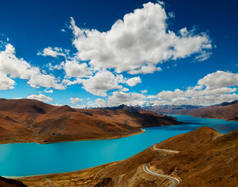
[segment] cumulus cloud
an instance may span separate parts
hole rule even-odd
[[[53,90],[46,90],[48,89],[44,90],[45,93],[53,93]]]
[[[197,84],[193,87],[189,87],[185,90],[177,89],[173,90],[175,91],[167,90],[162,91],[155,95],[151,95],[145,96],[144,93],[147,93],[147,90],[142,90],[141,93],[131,92],[126,92],[122,89],[118,91],[115,91],[109,96],[105,99],[99,99],[95,100],[94,106],[98,106],[102,107],[109,106],[115,106],[123,104],[135,106],[136,104],[141,106],[146,105],[205,105],[203,106],[218,104],[224,102],[228,102],[238,100],[237,88],[238,86],[238,80],[237,82],[238,73],[234,73],[221,71],[218,71],[207,75],[200,79]]]
[[[13,83],[13,79],[12,81],[9,79],[17,78],[24,79],[28,80],[28,84],[33,87],[37,88],[41,87],[50,88],[60,89],[64,89],[64,88],[53,75],[49,75],[42,73],[38,67],[31,66],[28,62],[21,58],[17,58],[15,54],[15,47],[10,44],[5,45],[5,50],[1,51],[0,54],[0,72],[2,76],[5,80],[5,84],[6,86],[6,81],[8,81],[7,85],[12,85],[8,88],[12,88],[14,84]]]
[[[0,72],[0,90],[6,90],[13,89],[15,84],[15,81],[11,79],[4,74]]]
[[[51,48],[53,47],[46,47],[48,48],[44,48],[42,52],[38,52],[37,55],[46,56],[50,56],[55,58],[59,56],[67,57],[66,56],[66,54],[70,51],[57,47]]]
[[[44,102],[49,102],[53,101],[53,98],[47,96],[42,94],[38,94],[40,95],[30,95],[26,97],[29,99],[33,99],[38,100]]]
[[[226,72],[222,71],[219,71],[209,74],[200,80],[199,81],[198,83],[199,85],[208,87],[210,89],[223,87],[232,86],[238,86],[238,74],[236,73]]]
[[[139,76],[138,77],[134,77],[127,80],[126,83],[130,86],[132,87],[138,84],[139,83],[141,83],[141,80]]]
[[[87,64],[88,63],[79,63],[75,61],[66,61],[65,66],[64,64],[65,73],[66,71],[66,76],[71,77],[87,77],[92,74],[92,72],[89,68]]]
[[[70,101],[72,104],[76,104],[82,101],[82,98],[76,97],[72,97],[71,99],[70,97]]]
[[[187,88],[186,90],[175,89],[174,91],[163,91],[159,93],[155,96],[149,98],[153,104],[160,105],[166,105],[170,104],[175,105],[181,105],[185,104],[190,105],[211,105],[220,103],[225,102],[229,102],[238,99],[237,89],[238,83],[238,74],[234,73],[221,71],[218,71],[207,75],[198,81],[198,83],[196,86]]]
[[[34,68],[35,71],[32,71],[30,77],[29,81],[28,82],[29,85],[36,88],[44,87],[47,88],[54,88],[60,90],[62,90],[66,88],[61,84],[56,83],[58,82],[55,78],[55,77],[51,75],[41,74],[39,69],[37,67],[36,69]]]
[[[48,67],[50,71],[59,70],[63,70],[65,65],[65,64],[66,63],[62,62],[59,64],[53,65],[52,63],[48,63],[47,66]]]
[[[144,105],[146,100],[146,97],[142,94],[134,92],[130,93],[128,93],[121,91],[114,91],[111,97],[110,95],[107,100],[107,105],[110,106],[115,106],[123,104],[131,106],[140,105]]]
[[[77,26],[73,18],[71,20],[71,29],[73,30],[74,38],[73,43],[78,51],[78,57],[82,60],[90,60],[90,64],[97,70],[104,68],[113,69],[118,73],[123,72],[127,72],[133,74],[143,73],[145,74],[160,70],[157,65],[169,60],[175,60],[179,58],[184,58],[192,55],[205,57],[209,52],[212,47],[209,37],[204,33],[195,34],[193,30],[189,32],[186,28],[182,28],[178,34],[168,28],[167,23],[168,16],[160,3],[148,3],[143,5],[143,8],[134,10],[134,12],[124,15],[123,19],[117,20],[107,32],[101,32],[95,29],[82,29]]]
[[[158,67],[155,66],[155,65],[147,64],[149,65],[145,65],[138,69],[132,70],[131,69],[128,73],[133,75],[138,74],[150,74],[155,72],[156,71],[162,71],[162,68]]]
[[[74,80],[66,79],[63,80],[63,83],[68,86],[71,85],[78,84],[82,84],[83,88],[87,91],[94,95],[98,96],[102,96],[106,97],[109,90],[118,90],[123,91],[125,92],[129,90],[129,89],[122,86],[121,84],[125,84],[131,87],[132,87],[142,82],[139,76],[128,79],[123,77],[124,76],[120,74],[116,74],[116,75],[111,72],[106,70],[102,70],[93,75],[86,78],[78,78]]]
[[[79,79],[77,82],[82,84],[84,89],[89,92],[95,95],[100,96],[107,96],[107,91],[109,90],[118,89],[122,88],[122,86],[118,84],[118,79],[112,72],[104,70],[104,71],[97,72],[94,76],[92,76],[88,79]]]
[[[121,90],[119,91],[114,91],[111,96],[108,96],[107,100],[101,100],[101,99],[96,102],[98,106],[114,106],[122,104],[131,105],[149,105],[147,104],[156,105],[205,105],[203,106],[218,104],[224,102],[229,102],[234,100],[238,100],[237,88],[238,84],[238,75],[237,73],[218,71],[207,75],[199,80],[197,84],[193,87],[188,87],[186,90],[176,89],[174,91],[168,90],[162,91],[155,95],[144,96],[143,93],[147,93],[146,89],[141,91],[142,94],[133,92],[125,92]]]

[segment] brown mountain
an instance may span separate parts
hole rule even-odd
[[[51,185],[56,187],[61,186],[67,186],[71,187],[75,186],[100,187],[110,187],[114,186],[119,187],[154,187],[159,186],[164,187],[170,186],[172,183],[171,179],[155,176],[145,172],[145,167],[154,172],[175,178],[180,182],[177,186],[186,187],[194,186],[211,187],[238,187],[238,130],[232,132],[228,134],[220,134],[208,127],[203,127],[194,131],[173,137],[161,143],[155,145],[136,155],[125,160],[75,172],[23,178],[19,179],[25,184],[31,186],[47,186]]]
[[[198,117],[214,118],[218,118],[228,120],[238,120],[238,101],[234,101],[232,102],[227,102],[217,105],[210,106],[196,109],[189,110],[184,113],[191,115]]]
[[[218,105],[214,105],[205,107],[200,106],[184,105],[177,106],[173,105],[155,106],[147,107],[144,109],[149,110],[157,113],[168,114],[175,114],[190,115],[198,117],[209,118],[215,118],[229,120],[238,120],[238,101],[234,101],[232,102],[225,102]]]
[[[121,137],[143,132],[142,127],[155,126],[170,125],[179,123],[174,118],[162,115],[136,108],[124,106],[111,108],[89,109],[75,109],[68,106],[53,106],[39,101],[26,99],[16,99],[10,100],[4,99],[0,99],[0,143],[19,142],[37,142],[42,143],[74,140],[97,139],[101,139]]]

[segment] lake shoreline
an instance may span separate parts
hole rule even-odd
[[[0,145],[10,144],[25,143],[35,143],[44,145],[45,144],[61,143],[65,142],[82,141],[99,140],[107,140],[123,138],[136,135],[140,134],[145,132],[145,129],[139,128],[139,131],[135,132],[128,133],[128,134],[112,136],[107,137],[103,138],[95,138],[75,139],[70,140],[70,139],[56,141],[48,142],[31,141],[8,141],[10,142],[6,141],[7,142],[3,141],[0,141]]]
[[[202,120],[199,118],[195,118],[191,116],[179,115],[181,116],[176,116],[179,121],[187,122],[180,125],[162,126],[142,129],[138,132],[131,133],[124,136],[119,136],[109,139],[100,139],[100,141],[79,141],[75,140],[60,144],[48,144],[14,143],[8,146],[0,145],[2,151],[1,155],[6,157],[2,163],[1,169],[2,169],[1,175],[10,178],[20,178],[40,176],[51,175],[66,173],[77,171],[82,171],[89,168],[100,166],[104,164],[115,162],[126,159],[142,151],[155,143],[161,142],[171,137],[191,131],[200,127],[208,126],[215,129],[221,133],[227,133],[238,128],[238,123],[233,123],[221,120],[212,120],[208,119]],[[19,162],[23,168],[26,163],[30,166],[24,171],[20,169],[12,169],[16,166],[13,166],[10,170],[8,164],[16,162],[17,166]],[[27,150],[28,155],[21,156],[23,150]],[[19,155],[16,157],[7,156],[11,153],[13,155]],[[18,161],[20,160],[26,160],[24,164]],[[33,158],[39,158],[37,162]],[[43,168],[42,164],[47,164]],[[31,149],[36,151],[31,152]],[[50,163],[57,163],[57,165],[53,164]],[[49,150],[51,154],[48,155]],[[139,136],[132,136],[137,135]]]
[[[100,168],[106,166],[111,165],[115,163],[119,163],[121,161],[113,161],[115,162],[111,162],[109,163],[103,164],[96,166],[83,169],[72,171],[66,172],[54,173],[44,174],[34,175],[18,176],[1,176],[5,178],[20,180],[29,179],[31,179],[45,177],[60,175],[65,175],[79,173],[84,172],[88,170],[91,170],[96,168]]]

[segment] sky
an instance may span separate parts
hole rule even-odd
[[[238,100],[238,62],[237,51],[238,15],[237,10],[238,2],[234,0],[223,1],[219,0],[200,0],[196,1],[186,0],[175,1],[171,0],[157,1],[135,0],[124,1],[118,0],[97,0],[93,1],[81,0],[24,0],[18,1],[10,0],[0,2],[0,97],[9,99],[22,98],[35,99],[55,105],[67,105],[80,108],[114,106],[122,104],[131,105],[209,105]]]

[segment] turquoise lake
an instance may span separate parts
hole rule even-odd
[[[208,126],[213,128],[222,133],[226,133],[236,129],[238,129],[238,122],[234,122],[216,119],[198,118],[182,115],[173,115],[178,120],[187,123],[182,125],[146,128],[146,133],[118,139],[104,140],[78,141],[48,144],[26,143],[22,143],[4,144],[0,145],[0,176],[23,176],[55,173],[68,172],[88,168],[111,162],[125,159],[145,149],[154,144],[162,141],[176,135],[188,132],[203,126]]]

